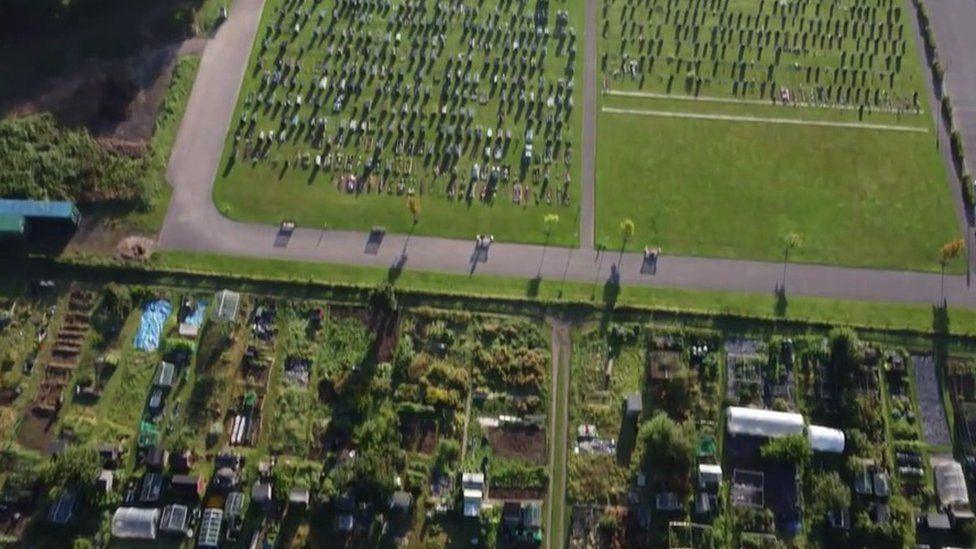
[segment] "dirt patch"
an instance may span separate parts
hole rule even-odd
[[[144,237],[132,236],[124,238],[120,241],[116,248],[116,256],[121,259],[127,260],[147,261],[155,249],[156,245],[155,241]]]
[[[401,432],[403,446],[407,451],[431,454],[435,450],[438,439],[438,435],[436,422],[430,419],[412,418],[404,418],[401,422],[400,432]]]
[[[56,416],[47,417],[39,415],[31,411],[26,413],[18,432],[17,442],[26,448],[40,452],[44,452],[48,451],[50,444],[54,438],[54,431],[53,426],[56,421]]]
[[[8,388],[0,391],[0,406],[8,406],[12,404],[16,399],[19,395],[16,389],[12,388]]]
[[[487,428],[486,434],[493,452],[501,457],[510,458],[516,458],[532,462],[536,464],[544,464],[546,456],[546,449],[545,430],[532,426],[523,427],[507,427]]]

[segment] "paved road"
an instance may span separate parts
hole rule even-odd
[[[229,255],[336,263],[387,268],[397,261],[407,243],[404,235],[389,235],[375,253],[365,253],[366,234],[351,232],[298,229],[284,246],[275,227],[234,222],[218,214],[212,199],[212,186],[246,66],[252,39],[257,29],[263,0],[236,0],[228,20],[207,46],[166,173],[175,190],[159,241],[162,248],[221,253]],[[410,238],[405,268],[453,273],[478,273],[531,279],[540,274],[546,280],[564,279],[601,285],[614,273],[620,283],[677,288],[739,291],[772,294],[783,279],[783,266],[777,263],[688,257],[662,256],[655,274],[641,272],[643,263],[640,254],[599,253],[591,249],[549,248],[543,262],[541,246],[494,243],[486,263],[472,264],[473,242],[417,236]],[[863,300],[932,303],[940,301],[940,277],[936,274],[858,269],[811,265],[790,265],[785,286],[787,294]],[[968,289],[965,277],[946,277],[944,294],[951,305],[976,306],[976,292]]]
[[[594,221],[595,211],[595,175],[597,108],[597,34],[598,21],[597,0],[585,0],[584,22],[583,115],[581,177],[580,244],[581,249],[594,249],[595,227]]]

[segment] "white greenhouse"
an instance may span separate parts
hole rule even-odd
[[[159,516],[159,509],[128,507],[119,507],[112,518],[111,531],[114,538],[125,539],[154,540],[157,535],[157,524]]]

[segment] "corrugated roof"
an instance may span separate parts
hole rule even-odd
[[[6,214],[0,213],[0,236],[21,235],[25,232],[26,219],[23,215],[15,214]]]
[[[29,218],[63,219],[77,221],[79,213],[74,203],[67,201],[50,201],[32,200],[0,199],[0,215],[20,215]]]

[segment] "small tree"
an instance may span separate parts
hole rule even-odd
[[[544,226],[547,239],[556,225],[560,222],[560,216],[554,213],[550,213],[545,215],[543,219]]]
[[[625,218],[620,222],[619,229],[621,235],[622,241],[622,249],[628,241],[632,238],[634,234],[636,229],[635,224],[630,218]]]
[[[965,244],[962,238],[958,238],[943,245],[940,250],[941,284],[941,292],[943,301],[945,300],[944,293],[944,287],[945,271],[948,264],[953,260],[959,257],[965,251]]]
[[[408,197],[406,202],[407,208],[411,215],[415,225],[419,220],[421,209],[421,204],[419,199],[415,196],[412,195]]]
[[[649,421],[641,425],[637,438],[643,455],[644,468],[655,480],[670,480],[681,486],[682,490],[687,489],[694,454],[693,433],[689,425],[677,423],[664,413],[658,413]]]
[[[560,219],[559,214],[552,213],[544,215],[543,221],[545,237],[545,241],[536,278],[541,278],[541,272],[545,257],[545,256],[552,230],[558,223]]]
[[[794,250],[803,248],[803,237],[798,233],[794,232],[790,232],[785,235],[783,240],[784,252],[784,260],[782,280],[781,286],[785,289],[786,276],[787,266],[790,254]]]

